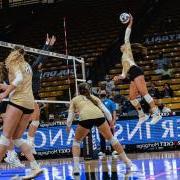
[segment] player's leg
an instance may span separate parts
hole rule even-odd
[[[5,162],[6,162],[12,166],[17,167],[25,167],[25,165],[20,162],[18,155],[15,150],[14,148],[14,144],[13,140],[11,140],[10,145],[8,148],[6,155],[6,158],[4,158]]]
[[[155,104],[153,98],[149,95],[146,84],[144,77],[144,75],[143,75],[136,77],[134,80],[134,82],[138,90],[141,95],[142,96],[143,96],[146,102],[150,105],[152,113],[152,118],[151,123],[153,124],[157,123],[161,118],[162,120],[161,114],[160,116],[160,112],[158,108]]]
[[[36,161],[33,154],[32,150],[28,143],[23,139],[22,140],[22,136],[26,129],[29,123],[30,114],[23,114],[23,115],[13,135],[13,139],[15,146],[16,146],[21,149],[21,151],[26,157],[30,163],[31,171],[31,173],[26,177],[24,178],[32,178],[38,175],[43,172],[39,165]]]
[[[149,116],[145,114],[137,98],[137,97],[139,94],[138,90],[134,81],[131,81],[130,86],[129,94],[129,98],[131,103],[134,107],[138,113],[139,121],[139,123],[143,123],[145,121],[149,118]]]
[[[112,135],[110,128],[107,122],[107,121],[103,122],[98,128],[98,129],[100,132],[104,137],[106,139],[110,142],[113,147],[118,153],[120,157],[128,167],[131,167],[132,166],[132,162],[131,161],[126,155],[126,153],[125,153],[123,148],[122,145],[121,145],[116,137]]]
[[[12,137],[20,120],[23,113],[22,112],[22,111],[15,107],[11,105],[8,105],[6,112],[3,118],[3,132],[0,139],[0,161],[1,161],[5,154],[7,150],[10,145]]]
[[[80,166],[79,162],[80,152],[80,145],[81,141],[85,138],[83,137],[86,137],[89,132],[89,129],[85,128],[80,125],[79,124],[76,130],[75,135],[73,142],[72,150],[73,156],[74,165],[74,169],[73,171],[74,175],[79,175],[80,171],[79,165]]]
[[[39,106],[36,102],[35,104],[35,108],[33,113],[32,113],[30,118],[31,122],[29,126],[28,133],[28,142],[31,147],[32,147],[33,153],[33,154],[37,154],[37,152],[35,150],[34,140],[35,138],[35,134],[38,128],[39,124],[40,116],[40,111]]]
[[[100,135],[100,149],[101,151],[97,154],[100,156],[105,156],[106,150],[106,141],[104,137],[100,134],[99,137]]]

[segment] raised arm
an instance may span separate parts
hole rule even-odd
[[[56,41],[56,37],[54,35],[50,38],[48,34],[46,36],[46,42],[42,49],[43,50],[49,51],[53,46]],[[43,64],[47,57],[48,56],[41,55],[40,54],[32,65],[32,68],[38,67],[42,65]]]
[[[124,43],[128,43],[130,40],[130,38],[131,30],[133,22],[133,18],[131,14],[129,14],[130,16],[129,24],[128,25],[125,32]]]
[[[68,110],[68,116],[66,124],[67,125],[66,130],[68,133],[69,133],[72,123],[73,120],[75,115],[75,110],[73,100],[70,102],[69,112]]]
[[[110,122],[112,121],[112,116],[108,109],[107,109],[103,103],[102,102],[99,106],[103,112],[107,120]]]

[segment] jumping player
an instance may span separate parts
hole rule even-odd
[[[128,73],[131,82],[130,83],[130,89],[129,93],[130,99],[131,104],[134,106],[138,113],[139,118],[139,122],[140,124],[149,119],[149,116],[144,113],[140,104],[138,100],[137,101],[137,96],[140,94],[150,106],[151,108],[152,113],[152,117],[151,124],[155,124],[162,118],[160,114],[160,112],[158,108],[155,104],[153,98],[149,95],[146,84],[143,71],[139,66],[135,63],[132,51],[137,51],[135,50],[140,49],[142,53],[146,53],[148,51],[141,45],[136,43],[131,45],[129,40],[130,38],[131,30],[133,22],[133,18],[130,14],[130,20],[125,33],[124,44],[120,47],[122,54],[122,60],[121,58],[123,68],[122,73],[121,75],[113,77],[115,81],[126,78]]]
[[[40,99],[39,93],[40,87],[40,82],[41,70],[42,66],[44,63],[46,59],[46,56],[41,55],[40,54],[36,60],[35,60],[31,66],[33,71],[32,87],[35,100],[36,99]],[[34,142],[35,134],[39,125],[40,115],[40,109],[38,104],[36,103],[35,102],[35,107],[34,111],[31,116],[31,123],[29,127],[28,134],[28,142],[32,147],[34,155],[35,154],[37,154],[34,147]],[[56,40],[56,36],[55,38],[54,34],[51,38],[47,33],[46,42],[42,50],[44,50],[49,51],[52,47],[54,44]]]

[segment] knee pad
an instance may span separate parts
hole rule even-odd
[[[3,135],[1,135],[0,140],[0,145],[7,146],[11,145],[10,144],[10,139],[7,138]]]
[[[33,120],[30,125],[32,125],[36,127],[38,127],[40,123],[39,121],[35,121]]]
[[[76,140],[75,138],[73,141],[73,146],[77,146],[80,147],[80,143],[82,142]]]
[[[153,98],[148,94],[147,93],[144,97],[145,101],[149,104],[153,101]]]
[[[139,103],[140,102],[136,99],[132,100],[130,100],[130,101],[133,106],[137,106]]]
[[[23,146],[21,145],[26,143],[26,141],[24,139],[20,138],[19,139],[15,139],[14,142],[15,146],[19,148],[19,147]]]
[[[117,138],[113,136],[111,140],[108,141],[110,142],[112,146],[118,144],[119,142]]]

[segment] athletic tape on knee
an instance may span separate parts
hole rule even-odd
[[[74,139],[73,142],[73,146],[77,146],[80,147],[80,141],[78,141]]]
[[[22,145],[23,144],[27,142],[23,139],[21,137],[20,139],[16,139],[15,138],[14,143],[16,147],[21,147]]]
[[[144,97],[145,101],[149,104],[153,101],[153,98],[148,94],[147,93]]]
[[[112,144],[110,145],[115,145],[119,143],[118,139],[117,138],[113,136],[111,140],[108,141]]]
[[[136,99],[130,101],[133,106],[137,106],[139,103],[140,102]]]
[[[1,135],[0,140],[0,145],[9,146],[10,144],[10,139],[7,138],[3,135]]]
[[[38,127],[40,123],[39,121],[32,121],[30,125],[32,125],[36,127]]]

